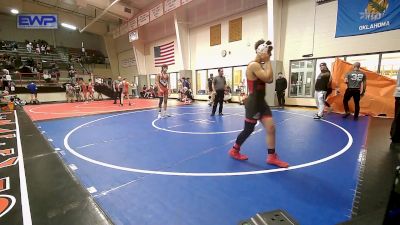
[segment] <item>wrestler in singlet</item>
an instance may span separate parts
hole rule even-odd
[[[81,84],[80,84],[83,95],[85,101],[87,101],[87,92],[88,92],[86,84],[82,78],[81,80]]]
[[[158,118],[168,117],[169,116],[166,112],[167,108],[167,104],[169,91],[168,88],[169,80],[169,76],[167,73],[168,67],[167,65],[163,65],[161,68],[161,72],[156,78],[156,83],[158,87],[159,105],[159,109]],[[163,109],[162,107],[163,105]]]
[[[161,73],[159,76],[159,89],[158,93],[159,97],[164,97],[166,93],[167,95],[168,93],[168,88],[169,78],[168,74],[165,73]]]
[[[287,162],[280,160],[275,150],[275,139],[276,135],[275,128],[275,124],[273,120],[271,111],[265,100],[266,90],[266,83],[271,83],[273,80],[273,72],[270,60],[271,52],[273,48],[270,41],[265,41],[261,39],[255,43],[256,56],[254,60],[248,64],[246,71],[247,82],[249,93],[249,95],[245,103],[245,121],[244,128],[238,136],[235,143],[229,151],[229,155],[233,158],[240,161],[248,159],[248,156],[240,153],[241,147],[246,140],[253,132],[257,123],[257,120],[260,120],[266,131],[267,156],[266,163],[283,168],[287,168],[289,165]]]
[[[90,96],[88,96],[90,100],[94,101],[94,87],[91,79],[89,79],[88,83],[87,88],[89,95]]]
[[[267,104],[265,100],[266,89],[265,88],[265,82],[261,81],[260,79],[252,80],[247,79],[249,94],[248,99],[247,97],[245,105],[246,115],[246,120],[255,121],[263,118],[264,117],[271,117],[272,113],[269,106]]]
[[[94,92],[94,90],[92,82],[89,80],[87,87],[89,94],[93,94]]]
[[[129,94],[129,82],[125,81],[123,81],[123,94],[126,96],[130,95]]]

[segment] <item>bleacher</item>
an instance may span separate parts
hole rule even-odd
[[[99,51],[90,49],[85,49],[85,59],[84,63],[91,64],[104,64],[105,62],[105,58],[103,54]],[[82,60],[82,57],[81,56],[83,55],[82,50],[81,48],[68,48],[68,53],[70,58],[74,61],[78,61]]]
[[[56,63],[58,72],[57,75],[53,74],[50,82],[46,82],[43,78],[43,73],[37,72],[32,72],[28,67],[16,66],[20,68],[11,69],[10,73],[17,87],[25,87],[30,80],[35,80],[38,86],[60,87],[64,83],[69,82],[68,71],[69,65],[73,65],[79,74],[88,74],[89,72],[88,68],[90,63],[103,64],[105,63],[104,57],[100,51],[87,49],[86,52],[86,57],[82,57],[81,49],[77,48],[69,48],[63,47],[51,48],[49,53],[43,54],[36,53],[34,47],[32,48],[32,52],[28,52],[25,42],[16,42],[17,48],[13,50],[9,44],[14,43],[11,41],[4,41],[7,45],[5,49],[0,48],[0,55],[4,55],[4,54],[21,59],[20,65],[26,65],[30,59],[35,65],[40,64],[41,69],[44,71],[49,70],[49,72]],[[4,66],[0,65],[0,69],[4,68]]]
[[[26,43],[22,42],[16,42],[18,47],[14,52],[10,49],[0,49],[0,53],[6,53],[10,55],[17,55],[21,56],[22,62],[26,61],[30,57],[35,60],[39,60],[45,63],[48,62],[54,62],[63,64],[67,65],[69,61],[78,61],[78,59],[81,59],[82,53],[80,48],[73,48],[63,47],[57,46],[57,48],[52,48],[49,54],[41,54],[35,53],[34,46],[31,53],[26,49]],[[98,50],[86,49],[86,56],[88,63],[105,64],[105,58],[103,54]],[[8,43],[11,43],[11,41],[4,41]]]

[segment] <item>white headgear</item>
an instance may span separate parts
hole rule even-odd
[[[263,42],[265,43],[259,45],[257,48],[256,53],[268,53],[268,51],[271,45],[268,45],[267,42]]]

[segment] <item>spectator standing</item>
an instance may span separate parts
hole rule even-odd
[[[37,97],[37,90],[38,90],[37,86],[34,81],[32,81],[27,85],[27,89],[29,90],[31,96],[30,103],[32,104],[36,104],[38,102]]]
[[[113,81],[113,85],[114,99],[114,103],[112,104],[116,104],[117,98],[119,98],[120,102],[120,104],[122,104],[121,99],[121,94],[122,86],[120,90],[120,88],[121,76],[117,76],[119,77],[117,79]]]
[[[278,77],[276,80],[275,89],[278,101],[278,104],[280,108],[284,108],[285,102],[285,91],[287,88],[287,81],[286,79],[281,72],[278,73]]]
[[[315,85],[315,95],[316,103],[318,110],[317,114],[314,117],[314,119],[320,119],[323,117],[323,113],[325,106],[325,97],[329,88],[331,85],[331,78],[330,71],[329,71],[325,62],[324,62],[320,64],[320,68],[321,72],[317,77],[317,79]]]
[[[223,115],[222,110],[223,110],[224,92],[226,88],[226,80],[223,74],[223,68],[219,68],[218,71],[219,75],[214,78],[213,81],[213,92],[217,93],[216,94],[212,110],[211,116],[214,116],[216,111],[217,106],[219,103],[219,115]]]
[[[366,75],[362,72],[360,70],[360,64],[361,63],[357,62],[353,64],[353,70],[346,74],[345,79],[345,83],[347,83],[348,87],[344,95],[343,103],[345,111],[345,116],[344,114],[343,118],[347,118],[350,114],[349,105],[348,107],[348,102],[352,97],[355,105],[354,120],[358,120],[359,112],[360,108],[359,104],[361,97],[363,97],[365,93],[366,89]]]

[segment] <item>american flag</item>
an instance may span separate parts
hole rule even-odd
[[[154,47],[154,62],[156,67],[158,67],[164,65],[171,65],[175,64],[174,55],[174,41],[171,42],[160,46],[158,46]]]

